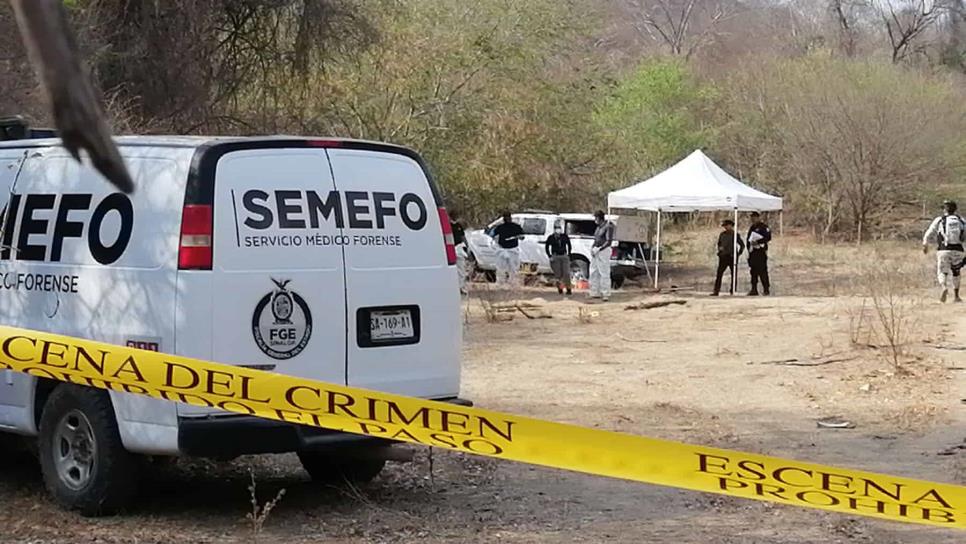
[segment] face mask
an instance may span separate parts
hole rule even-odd
[[[558,228],[555,228],[554,231],[555,234],[561,234],[562,232],[562,230]]]

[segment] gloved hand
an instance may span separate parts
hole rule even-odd
[[[923,254],[927,254],[928,252],[928,246],[924,244],[922,250],[923,248]]]

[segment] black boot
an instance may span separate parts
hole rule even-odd
[[[759,296],[759,294],[757,290],[757,288],[752,288],[747,294],[747,296]]]

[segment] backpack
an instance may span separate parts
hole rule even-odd
[[[943,216],[940,225],[940,244],[943,246],[962,244],[966,239],[966,226],[962,217],[957,214]],[[949,221],[954,218],[956,221]]]

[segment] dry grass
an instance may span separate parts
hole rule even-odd
[[[850,344],[855,347],[869,347],[873,342],[873,332],[872,323],[873,317],[867,301],[864,297],[859,304],[848,303],[845,307],[845,311],[849,318],[849,336]]]
[[[854,346],[881,347],[898,373],[901,369],[902,362],[909,357],[910,345],[921,343],[924,337],[923,317],[924,304],[920,265],[901,256],[877,248],[866,255],[858,256],[851,265],[853,269],[850,293],[859,297],[859,302],[849,307],[850,340]]]
[[[923,296],[925,288],[931,285],[934,265],[934,256],[923,257],[919,252],[920,246],[916,242],[882,241],[872,242],[861,245],[838,243],[818,243],[808,236],[792,232],[780,237],[775,227],[773,240],[769,249],[769,268],[777,294],[808,296],[865,296],[869,295],[861,280],[877,267],[881,269],[881,275],[895,276],[901,294]],[[714,227],[676,226],[669,229],[665,237],[666,248],[662,256],[661,285],[692,283],[696,280],[710,288],[716,259],[714,242],[720,230]],[[739,288],[747,287],[748,271],[744,254],[739,260]]]
[[[250,481],[248,488],[252,510],[246,515],[246,519],[250,522],[251,537],[251,541],[256,544],[258,543],[265,524],[272,511],[282,499],[285,493],[285,489],[280,489],[274,498],[259,506],[259,504],[256,492],[256,482],[253,469],[249,467]]]
[[[808,236],[790,235],[783,238],[776,233],[769,252],[769,264],[774,290],[777,294],[842,298],[845,313],[848,317],[849,339],[852,348],[881,348],[881,352],[899,372],[904,361],[910,358],[910,348],[928,337],[928,331],[923,322],[924,301],[931,291],[934,257],[920,255],[918,243],[891,241],[876,241],[859,246],[852,244],[817,243]],[[713,241],[720,231],[713,227],[696,227],[692,225],[672,228],[666,237],[670,249],[665,252],[667,260],[662,271],[662,283],[681,283],[701,278],[710,286],[712,265],[715,261]],[[743,259],[739,264],[739,285],[748,285],[747,266]]]
[[[892,423],[896,428],[905,431],[914,431],[926,428],[944,415],[946,411],[944,407],[933,404],[914,404],[902,408],[886,416],[886,419]]]
[[[578,313],[577,318],[579,323],[584,324],[592,324],[596,318],[600,315],[598,311],[589,310],[581,306],[578,309]]]

